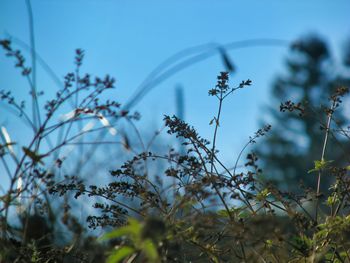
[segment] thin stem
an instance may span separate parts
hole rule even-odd
[[[325,158],[324,160],[327,145],[328,141],[330,128],[331,124],[332,116],[334,112],[336,105],[336,100],[333,100],[333,102],[331,108],[328,113],[327,123],[326,127],[326,131],[324,140],[323,145],[321,156],[321,162],[324,162]],[[317,185],[316,198],[316,204],[315,219],[317,225],[318,220],[319,200],[320,190],[320,186],[322,171],[322,169],[320,169],[318,173]]]
[[[266,47],[287,47],[290,42],[286,40],[278,39],[268,39],[250,39],[239,41],[235,41],[222,45],[218,45],[214,43],[210,43],[207,45],[202,45],[186,49],[177,53],[166,60],[152,71],[146,79],[139,86],[136,92],[131,97],[123,107],[121,111],[129,111],[146,95],[154,88],[170,77],[183,70],[191,66],[217,54],[218,50],[217,48],[221,47],[227,50],[233,50],[247,48],[268,46]],[[97,148],[96,146],[87,153],[86,161],[88,161],[93,155]],[[99,135],[99,140],[101,140],[107,135],[102,131]],[[111,124],[115,124],[120,120],[118,118]],[[198,49],[205,49],[198,54],[197,54]],[[169,69],[161,71],[166,65]],[[194,57],[193,53],[196,54]]]
[[[240,152],[237,158],[233,169],[233,173],[232,173],[234,177],[236,174],[236,170],[238,166],[238,163],[243,153],[247,147],[251,144],[254,139],[250,139],[252,140],[248,140],[250,141],[246,143]]]
[[[34,22],[32,8],[30,1],[31,0],[26,0],[26,4],[27,8],[29,23],[30,38],[32,67],[32,86],[31,84],[32,106],[33,121],[34,123],[36,128],[40,127],[41,125],[40,114],[38,100],[37,96],[36,79],[36,60],[35,43],[34,26]]]

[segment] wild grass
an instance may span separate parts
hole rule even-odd
[[[33,67],[28,67],[21,51],[14,49],[10,40],[1,40],[0,44],[8,57],[12,58],[29,85],[31,106],[28,110],[25,102],[17,101],[11,92],[3,90],[0,94],[1,101],[8,104],[29,127],[31,137],[28,144],[18,145],[4,125],[1,130],[0,158],[8,179],[8,187],[0,197],[1,226],[0,262],[350,262],[349,218],[349,164],[338,168],[326,156],[330,135],[337,132],[348,133],[343,129],[333,128],[334,114],[342,105],[342,100],[348,92],[348,87],[337,87],[324,110],[324,137],[320,143],[322,152],[307,176],[317,176],[317,185],[301,194],[289,193],[280,190],[274,185],[265,181],[255,152],[249,151],[249,147],[274,128],[267,124],[250,137],[231,168],[226,166],[218,156],[217,142],[220,138],[220,125],[225,102],[232,96],[239,96],[240,89],[251,88],[252,81],[248,79],[236,84],[229,83],[229,72],[220,72],[215,87],[209,88],[208,94],[219,103],[215,115],[210,122],[213,132],[211,141],[201,136],[194,127],[176,116],[164,116],[164,124],[168,134],[181,142],[185,151],[178,151],[173,147],[164,154],[149,149],[157,134],[147,144],[133,122],[141,116],[129,111],[135,100],[124,106],[112,100],[101,101],[100,95],[114,87],[114,80],[111,76],[95,77],[81,72],[85,52],[78,48],[75,53],[75,70],[65,76],[63,86],[52,99],[42,102],[40,93],[36,88]],[[122,165],[111,170],[109,180],[102,182],[87,182],[78,173],[68,174],[64,167],[71,157],[64,149],[69,146],[107,145],[112,148],[117,144],[132,153],[132,157]],[[121,118],[126,120],[135,134],[143,151],[133,151],[127,130],[120,141],[106,139],[107,133],[112,139],[119,131],[118,122]],[[73,203],[91,201],[95,212],[89,212],[86,224],[78,219]],[[288,101],[281,105],[281,110],[295,113],[296,117],[304,113],[305,103]],[[320,191],[324,176],[334,177],[334,183],[328,186],[329,194]],[[85,163],[89,161],[95,149],[81,151]],[[58,238],[57,227],[63,229],[68,237],[64,240]],[[82,160],[73,160],[78,168],[69,171],[78,171],[82,164]],[[97,238],[93,229],[100,229],[105,233]],[[53,199],[60,204],[58,212],[52,205]],[[225,54],[226,67],[233,69]],[[245,169],[237,169],[240,164]],[[155,83],[146,81],[151,86]]]

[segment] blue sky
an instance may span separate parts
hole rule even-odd
[[[350,1],[303,0],[227,1],[191,0],[163,1],[71,0],[32,0],[36,46],[37,51],[61,78],[69,71],[74,69],[73,58],[75,48],[81,48],[87,51],[83,71],[99,75],[109,74],[115,77],[117,89],[107,96],[124,104],[153,69],[168,57],[179,51],[189,47],[209,43],[225,44],[236,41],[259,38],[271,38],[291,41],[306,34],[317,33],[326,38],[333,48],[338,50],[350,35],[349,11]],[[288,52],[288,47],[254,47],[244,49],[230,50],[228,53],[237,68],[230,81],[233,86],[248,78],[253,81],[253,86],[239,91],[225,101],[219,134],[218,147],[222,149],[224,161],[233,160],[243,145],[259,126],[259,120],[264,114],[263,107],[271,102],[269,89],[276,73],[283,72],[283,60]],[[179,85],[183,86],[185,95],[185,119],[197,128],[204,137],[211,139],[212,127],[208,123],[216,113],[217,101],[206,92],[215,85],[218,73],[224,69],[220,56],[216,55],[181,71],[166,80],[152,90],[134,108],[142,113],[143,118],[139,125],[146,131],[152,131],[162,126],[163,114],[175,114],[175,87]],[[28,16],[24,0],[0,0],[0,38],[5,37],[9,34],[29,43]],[[26,83],[18,78],[19,74],[13,67],[13,61],[6,59],[1,51],[0,66],[0,89],[10,89],[20,97],[28,96]],[[38,89],[54,94],[56,87],[43,70],[38,70]],[[0,123],[8,128],[9,132],[20,139],[26,135],[20,133],[5,110],[1,108]]]

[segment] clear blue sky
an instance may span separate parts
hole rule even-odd
[[[99,0],[33,0],[32,5],[34,16],[35,38],[37,51],[60,77],[74,68],[73,62],[74,50],[79,47],[87,51],[83,71],[99,75],[109,74],[116,77],[117,90],[108,96],[122,103],[127,101],[139,85],[156,66],[169,56],[185,48],[212,42],[223,44],[235,41],[257,38],[274,38],[288,40],[294,40],[303,35],[315,32],[326,38],[334,49],[339,49],[344,41],[350,36],[350,25],[349,21],[350,1],[302,0],[229,1],[189,0],[166,1],[162,0],[135,1]],[[231,76],[231,85],[237,85],[240,81],[250,78],[253,82],[253,86],[239,91],[227,100],[224,109],[218,144],[223,151],[225,161],[233,159],[246,140],[258,127],[258,121],[263,114],[262,107],[270,102],[270,85],[275,75],[283,70],[283,59],[289,50],[285,47],[259,47],[246,49],[232,50],[229,54],[237,68],[237,72]],[[225,69],[219,56],[214,56],[174,75],[152,90],[134,109],[138,110],[143,114],[142,128],[153,131],[161,126],[163,114],[175,114],[174,88],[180,83],[185,89],[185,119],[195,126],[203,136],[211,139],[212,128],[208,125],[216,110],[216,100],[208,96],[207,91],[215,85],[217,73]],[[0,0],[0,38],[6,37],[7,33],[29,43],[28,16],[24,0]],[[18,79],[18,71],[13,69],[13,61],[6,59],[1,50],[0,65],[0,89],[10,89],[19,96],[28,96],[26,83]],[[56,88],[44,71],[38,70],[38,89],[53,93]],[[1,107],[1,124],[6,124],[12,135],[16,129],[15,124],[11,124],[8,113]]]

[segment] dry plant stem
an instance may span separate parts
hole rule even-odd
[[[167,59],[152,71],[149,75],[141,84],[136,92],[128,101],[121,110],[128,111],[132,109],[141,99],[155,87],[178,72],[182,70],[217,54],[217,49],[219,46],[228,50],[233,50],[245,48],[269,46],[274,47],[285,47],[289,46],[290,41],[278,39],[261,38],[263,39],[250,39],[231,42],[224,45],[209,44],[188,48],[177,53]],[[86,155],[86,161],[87,163],[97,149],[97,146],[91,149]],[[98,140],[102,140],[106,136],[106,132],[100,132]],[[170,68],[161,73],[161,69],[166,66]],[[204,49],[204,51],[197,55],[197,49]],[[117,120],[110,124],[114,125],[119,120]],[[194,57],[192,52],[196,54]]]
[[[336,101],[334,100],[332,104],[331,108],[328,113],[327,123],[326,127],[326,131],[324,140],[323,145],[321,157],[321,162],[323,162],[324,161],[325,153],[328,141],[330,128],[332,117],[333,114],[336,106]],[[320,184],[321,180],[322,170],[319,170],[318,175],[317,185],[316,198],[316,202],[315,221],[317,225],[318,219],[319,202],[320,188]]]
[[[217,158],[215,154],[216,148],[216,142],[218,129],[219,127],[221,114],[223,101],[227,96],[228,95],[238,88],[230,90],[231,91],[224,95],[222,89],[220,92],[220,96],[216,96],[219,100],[219,105],[217,115],[215,119],[215,128],[213,136],[213,143],[211,151],[209,151],[211,159],[210,172],[210,176],[214,175],[213,174],[214,169],[218,172],[215,168],[214,165],[214,161],[218,159]],[[229,208],[219,190],[216,186],[217,185],[213,185],[215,190],[216,191],[226,210],[231,220],[235,219],[234,218]],[[245,197],[240,188],[239,189],[243,195]],[[251,208],[250,204],[246,206]],[[223,166],[221,163],[219,164]]]
[[[60,90],[64,85],[60,79],[50,66],[47,63],[40,55],[22,40],[18,38],[11,34],[7,33],[6,33],[11,41],[12,42],[18,45],[22,48],[30,52],[34,52],[35,54],[36,60],[45,72],[49,75],[52,80]],[[74,104],[73,103],[70,99],[71,107],[74,108]]]
[[[216,143],[217,133],[220,121],[220,117],[222,108],[223,97],[222,90],[220,93],[219,102],[219,106],[217,115],[215,121],[215,128],[213,138],[213,143],[211,153],[211,168],[210,170],[212,175],[213,170],[213,166],[214,158],[216,147]]]
[[[12,200],[10,196],[15,183],[18,178],[19,178],[20,174],[19,173],[21,169],[22,171],[22,166],[27,156],[25,155],[24,154],[20,161],[16,160],[16,170],[10,184],[8,200],[5,203],[5,210],[6,208],[5,218],[7,218],[8,211],[8,206]],[[35,133],[34,137],[29,145],[28,149],[31,149],[34,145],[35,147],[35,151],[37,151],[39,147],[41,140],[46,136],[44,133],[47,124],[50,119],[50,117],[49,116]],[[28,80],[30,84],[32,88],[33,86],[31,82],[29,78]],[[69,97],[71,96],[75,93],[73,92],[66,97]],[[52,113],[60,106],[59,104],[54,110]],[[78,92],[79,90],[75,91]]]
[[[6,236],[7,226],[7,221],[10,204],[11,203],[13,199],[11,198],[14,186],[17,180],[21,175],[19,172],[22,170],[22,166],[26,157],[26,155],[24,154],[21,159],[18,163],[16,167],[15,173],[11,179],[10,186],[6,197],[6,201],[4,203],[4,207],[5,211],[4,220],[5,223],[3,232],[4,234],[2,235]],[[28,148],[30,149],[34,144],[35,143],[37,138],[39,138],[40,134],[40,132],[38,131],[31,142]],[[19,193],[18,192],[15,198],[17,197]]]
[[[213,144],[211,152],[211,161],[210,172],[209,174],[207,170],[206,172],[210,177],[213,176],[214,164],[214,160],[216,143],[217,133],[219,125],[221,112],[222,108],[223,96],[222,90],[220,93],[219,102],[219,106],[217,115],[215,123],[215,128],[213,138]],[[223,204],[231,220],[235,219],[234,218],[229,208],[219,190],[215,184],[215,182],[214,181],[213,186],[214,188],[219,197]],[[206,167],[204,165],[204,160],[202,160],[204,168],[206,169]],[[198,149],[197,148],[194,143],[195,148]]]
[[[247,206],[251,211],[253,213],[254,213],[254,209],[250,203],[247,197],[247,195],[252,195],[251,193],[246,191],[239,186],[239,184],[234,176],[224,164],[214,155],[213,156],[213,157],[215,160],[233,180],[235,182],[237,189],[242,195],[245,199],[246,200],[242,200]],[[211,152],[206,146],[199,142],[198,143],[203,150],[209,155],[211,154]],[[218,172],[217,170],[217,174],[219,174]]]
[[[224,198],[215,184],[215,182],[214,181],[213,186],[215,191],[218,195],[226,210],[231,220],[233,220],[234,219],[229,208],[224,199]],[[210,174],[205,165],[205,162],[197,146],[193,141],[192,144],[200,159],[204,168],[206,175],[211,177],[212,176],[212,172],[210,172]],[[212,165],[211,170],[213,169],[213,163],[210,165]]]
[[[114,199],[109,197],[109,196],[101,194],[97,194],[96,196],[99,196],[117,204],[143,217],[147,216],[143,213],[129,206],[124,203],[118,201]],[[85,193],[89,194],[93,194],[93,192],[88,190],[85,190]],[[80,189],[75,189],[78,190]]]
[[[243,189],[239,186],[239,184],[234,176],[222,162],[215,156],[214,157],[215,161],[219,163],[217,164],[221,164],[220,165],[233,180],[236,185],[237,189],[242,195],[245,199],[242,199],[242,200],[247,206],[250,209],[252,213],[254,213],[254,209],[250,203],[247,197],[247,195],[252,195],[251,193]],[[209,154],[211,152],[206,148],[204,149],[206,149]],[[217,170],[216,171],[216,173],[219,174]],[[214,169],[217,169],[215,167],[214,165]],[[204,147],[206,146],[201,146]]]
[[[16,199],[19,193],[13,198],[11,198],[14,187],[17,180],[21,175],[22,167],[27,156],[25,153],[20,160],[15,163],[17,163],[15,172],[11,180],[9,189],[6,200],[4,203],[5,216],[4,217],[5,222],[7,222],[8,215],[10,204],[15,197]],[[46,129],[46,125],[47,125],[52,115],[49,117],[47,117],[41,125],[39,129],[36,130],[34,137],[27,148],[30,149],[34,146],[35,150],[34,149],[35,153],[39,148],[41,141],[45,136],[43,136]],[[64,100],[69,97],[73,96],[76,92],[79,92],[80,88],[75,91],[70,93]],[[54,150],[55,150],[60,147],[56,147],[52,149],[48,152],[50,153]],[[83,134],[78,134],[78,136],[73,136],[73,137],[69,139],[76,138],[82,135]],[[5,223],[4,230],[4,235],[6,235],[6,225]],[[64,145],[64,144],[69,141],[65,140],[60,146]],[[57,108],[61,105],[57,105],[57,106],[52,113],[57,110]],[[32,83],[30,82],[31,83],[31,87],[33,87]],[[69,123],[72,124],[73,120]],[[26,171],[23,171],[23,175],[24,173]]]
[[[80,169],[82,166],[84,162],[83,157],[84,149],[84,145],[83,143],[79,149],[80,153],[79,154],[80,157],[78,161],[76,162],[78,163],[76,166],[74,173],[78,174]],[[80,67],[81,66],[77,65],[75,73],[76,83],[76,90],[79,90],[80,88],[80,70],[79,72]],[[79,97],[79,93],[77,92],[75,96],[75,101],[74,103],[76,109],[78,106]],[[83,130],[82,122],[78,122],[77,124],[78,128],[80,131]],[[80,142],[84,142],[84,137],[79,138]]]
[[[126,117],[126,120],[130,125],[134,131],[136,135],[141,146],[143,152],[146,152],[147,151],[145,145],[144,141],[143,140],[139,130],[136,126],[134,122],[128,117]]]
[[[32,7],[30,1],[31,0],[26,0],[26,4],[27,8],[29,22],[30,38],[31,51],[32,69],[32,83],[31,88],[32,104],[32,108],[33,120],[35,128],[37,128],[41,126],[40,121],[41,123],[40,117],[40,113],[37,95],[36,82],[36,59],[35,46],[34,25]]]
[[[15,102],[14,102],[10,105],[3,105],[3,107],[6,107],[6,112],[13,114],[13,116],[20,119],[20,120],[24,120],[21,118],[23,117],[25,121],[24,124],[28,125],[33,131],[35,131],[35,127],[33,123],[27,113]],[[13,106],[16,110],[17,108],[18,112],[13,109],[9,106]]]

